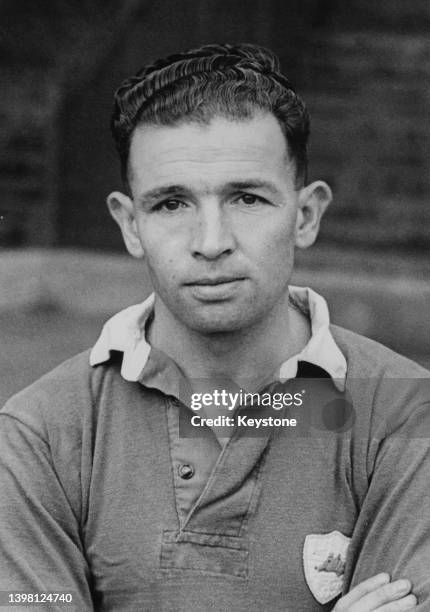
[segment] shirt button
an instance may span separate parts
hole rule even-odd
[[[180,477],[185,480],[188,480],[192,478],[195,472],[194,468],[192,465],[188,464],[183,464],[179,466],[178,472]]]

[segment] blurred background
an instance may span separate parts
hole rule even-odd
[[[0,402],[69,356],[92,345],[108,315],[145,297],[150,290],[144,268],[124,254],[120,233],[106,211],[105,198],[110,191],[121,187],[119,168],[109,130],[113,92],[122,80],[158,56],[210,42],[255,42],[271,47],[281,58],[283,69],[306,100],[311,116],[310,179],[323,178],[333,187],[335,201],[325,220],[317,246],[298,255],[295,282],[313,286],[330,301],[333,321],[372,337],[430,367],[430,3],[426,0],[229,0],[50,0],[0,0],[0,69],[2,86],[0,111]]]

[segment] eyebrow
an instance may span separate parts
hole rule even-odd
[[[143,203],[149,201],[160,199],[160,198],[169,196],[174,195],[188,191],[186,187],[181,185],[167,185],[147,191],[142,194],[138,197],[138,202]]]
[[[239,181],[230,182],[222,187],[221,192],[236,191],[243,191],[249,189],[265,189],[274,195],[279,194],[279,190],[272,182],[255,179]],[[138,201],[141,203],[149,202],[155,200],[165,197],[176,195],[179,193],[187,193],[190,191],[188,187],[179,184],[177,185],[168,185],[155,188],[145,192],[138,197]]]
[[[228,183],[227,187],[230,191],[231,189],[240,191],[241,190],[254,189],[261,188],[266,190],[274,194],[278,194],[279,190],[274,184],[269,181],[264,181],[257,179],[251,179],[253,180],[236,181]]]

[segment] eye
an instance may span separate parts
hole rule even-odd
[[[178,199],[170,198],[172,199],[165,200],[157,204],[153,207],[153,210],[162,210],[168,212],[175,212],[180,209],[180,208],[185,207],[185,203],[182,201]]]
[[[265,202],[266,201],[262,198],[254,194],[248,193],[243,193],[245,194],[241,194],[238,200],[248,206],[252,206],[257,204],[261,204]]]

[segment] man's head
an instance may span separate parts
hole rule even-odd
[[[305,185],[308,120],[304,107],[285,78],[277,72],[277,61],[271,53],[250,45],[234,47],[217,45],[158,61],[117,91],[113,126],[129,193],[114,192],[107,198],[110,211],[120,227],[128,250],[134,257],[145,257],[161,311],[185,327],[202,333],[229,332],[249,328],[288,307],[288,291],[296,246],[304,248],[312,244],[318,233],[320,219],[331,198],[330,189],[321,180]]]
[[[279,60],[272,52],[259,46],[247,44],[231,45],[217,45],[213,44],[160,59],[124,82],[115,93],[115,104],[111,127],[120,157],[122,176],[126,186],[128,182],[128,162],[131,139],[135,128],[141,124],[160,126],[170,126],[188,122],[207,124],[213,117],[220,116],[235,120],[247,119],[259,112],[270,112],[278,121],[287,143],[289,156],[295,162],[297,183],[301,186],[306,182],[307,168],[307,142],[309,134],[309,119],[305,106],[295,92],[287,78],[280,73]]]

